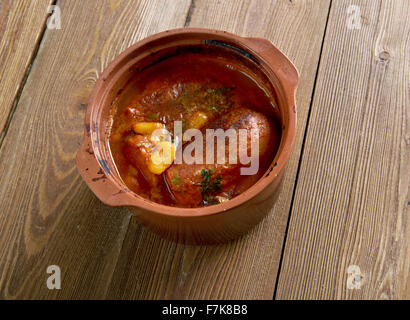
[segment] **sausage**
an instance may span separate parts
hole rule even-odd
[[[241,176],[240,168],[249,166],[241,164],[238,157],[236,165],[228,163],[229,156],[228,139],[225,139],[225,163],[221,164],[216,163],[217,159],[216,150],[216,140],[214,148],[214,163],[210,164],[174,164],[166,171],[166,181],[178,204],[187,207],[196,207],[202,204],[204,200],[208,201],[210,199],[204,199],[204,191],[200,184],[204,179],[204,174],[210,174],[210,183],[217,187],[208,194],[213,197],[220,195],[230,198],[235,195],[236,183],[240,180]],[[258,155],[260,164],[272,160],[273,154],[277,149],[279,142],[279,130],[273,121],[263,114],[247,108],[235,108],[230,112],[215,120],[207,127],[210,129],[216,129],[220,128],[226,130],[231,128],[237,129],[247,129],[247,154],[251,155],[251,129],[258,129],[259,133],[259,151]],[[204,141],[204,163],[206,162],[206,147]],[[263,174],[259,168],[257,175]],[[236,132],[238,143],[239,141],[238,130]],[[201,132],[205,133],[205,129]]]

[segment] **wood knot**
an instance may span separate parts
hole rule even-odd
[[[382,61],[380,62],[385,62],[389,60],[390,60],[390,55],[387,51],[383,51],[381,52],[380,52],[378,56],[378,60]]]

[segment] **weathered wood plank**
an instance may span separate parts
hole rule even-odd
[[[410,15],[410,1],[366,1],[358,2],[361,12],[361,29],[349,30],[346,24],[348,1],[333,1],[312,110],[295,197],[277,293],[277,299],[410,299],[410,217],[409,213],[410,137],[409,125]],[[347,269],[353,265],[359,266],[362,278],[357,278],[361,286],[360,290],[352,290],[347,287],[348,276]]]
[[[53,0],[25,1],[27,0],[5,0],[0,2],[0,59],[1,63],[0,70],[0,143],[5,133],[4,130],[10,113],[22,82],[39,42],[44,29],[47,16],[47,9]]]
[[[133,43],[149,34],[184,25],[190,4],[190,0],[158,1],[57,1],[61,9],[62,30],[47,30],[1,149],[0,156],[0,298],[104,298],[129,222],[130,214],[127,210],[108,208],[96,199],[80,177],[75,167],[74,158],[82,139],[85,104],[95,80],[110,60]],[[46,286],[46,267],[54,264],[60,266],[62,273],[62,290],[48,290]]]
[[[190,26],[222,29],[242,35],[265,37],[270,39],[294,61],[300,72],[301,78],[297,95],[298,111],[298,134],[294,153],[289,165],[281,194],[277,202],[268,201],[257,210],[268,210],[272,212],[253,232],[237,241],[225,245],[210,247],[201,247],[177,245],[161,239],[144,230],[132,219],[118,264],[108,294],[108,298],[138,298],[143,299],[180,298],[201,299],[208,298],[245,299],[272,299],[273,292],[294,183],[307,115],[330,1],[238,1],[196,0],[192,13]]]

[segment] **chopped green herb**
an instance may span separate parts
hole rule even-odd
[[[177,185],[181,184],[181,179],[179,175],[180,174],[176,174],[172,180],[171,179],[172,184]]]
[[[192,90],[187,89],[181,94],[177,100],[187,111],[192,112],[199,108],[205,108],[213,112],[218,112],[222,110],[227,109],[232,106],[233,102],[231,98],[234,87],[230,87],[210,88],[206,86],[202,86],[202,87]]]
[[[212,89],[208,89],[206,94],[204,98],[206,102],[206,106],[212,111],[218,112],[222,109],[227,109],[232,104],[231,97],[228,93],[234,88],[226,87],[221,87],[223,88]]]
[[[216,94],[220,94],[230,91],[234,89],[234,87],[220,87],[222,88],[217,88],[215,91]]]
[[[212,201],[213,197],[212,197],[214,193],[219,192],[221,189],[221,177],[219,176],[214,179],[211,179],[212,174],[212,170],[208,169],[202,169],[201,172],[202,180],[200,184],[199,184],[201,188],[201,192],[204,204],[208,204]]]
[[[158,120],[159,116],[157,115],[159,114],[152,113],[148,114],[148,117],[153,120]]]

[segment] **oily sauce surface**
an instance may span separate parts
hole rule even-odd
[[[150,200],[166,205],[184,207],[197,207],[216,204],[230,199],[241,193],[254,184],[264,173],[272,161],[280,143],[280,130],[278,122],[269,110],[276,108],[264,91],[245,73],[236,69],[227,59],[220,55],[204,54],[196,52],[187,52],[163,60],[138,73],[124,89],[112,110],[110,134],[109,140],[111,152],[120,177],[130,190]],[[240,174],[241,164],[183,164],[172,163],[162,172],[150,162],[150,153],[156,146],[149,138],[150,126],[164,126],[171,134],[173,143],[177,142],[173,134],[175,121],[181,121],[183,132],[193,127],[204,133],[207,128],[238,129],[259,128],[259,169],[255,175],[245,176]],[[177,147],[184,149],[188,143],[180,142]]]

